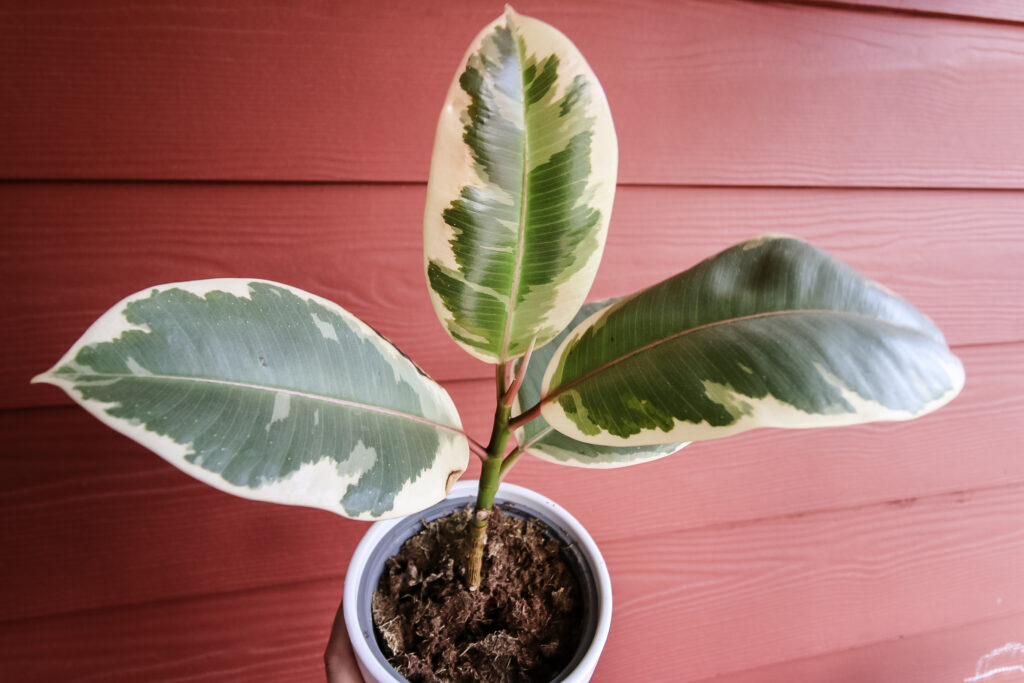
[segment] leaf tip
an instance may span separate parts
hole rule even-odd
[[[758,236],[740,243],[743,251],[747,251],[758,248],[767,243],[779,241],[790,241],[803,242],[805,241],[793,235],[782,233],[776,233],[770,232]]]
[[[30,379],[30,384],[46,384],[57,385],[53,378],[52,371],[48,370],[35,376]]]
[[[496,21],[500,22],[503,21],[506,28],[510,30],[515,31],[521,24],[522,15],[515,10],[510,4],[506,3],[504,9],[502,16]]]

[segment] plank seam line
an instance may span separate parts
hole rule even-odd
[[[13,412],[47,409],[56,409],[73,407],[77,405],[70,401],[22,406],[12,406],[0,408],[0,412]],[[949,348],[955,351],[960,350],[1020,345],[1024,343],[1024,339],[992,342],[980,342],[955,345]],[[432,377],[434,381],[442,385],[453,384],[465,384],[493,380],[493,374],[487,375],[445,378]]]
[[[76,615],[86,615],[108,611],[186,602],[211,598],[240,596],[249,593],[257,594],[268,589],[291,588],[329,582],[343,582],[345,573],[333,573],[321,576],[315,576],[293,581],[283,581],[218,591],[206,591],[163,597],[155,599],[118,602],[81,609],[59,610],[26,617],[0,617],[0,625],[31,622]],[[339,604],[342,597],[341,587],[339,584],[338,597]]]
[[[766,3],[762,3],[752,0],[758,4],[788,5],[802,7],[811,7],[826,10],[853,11],[868,14],[883,14],[896,15],[909,18],[916,18],[937,19],[962,22],[1016,26],[1024,26],[1024,21],[1009,18],[952,11],[945,11],[905,8],[872,4],[861,4],[836,0],[770,0]]]
[[[221,591],[212,591],[178,595],[151,600],[130,601],[76,610],[58,611],[26,617],[0,618],[0,624],[32,622],[78,614],[102,613],[108,611],[200,600],[208,598],[237,596],[249,593],[257,593],[271,589],[287,588],[343,580],[344,574],[331,573],[326,575],[305,578],[297,581],[286,581]],[[821,514],[850,511],[890,506],[903,507],[907,499],[896,499],[869,504],[821,509],[734,522],[720,523],[685,529],[683,533],[721,528],[740,528],[767,521],[803,518]],[[971,494],[1005,490],[1024,489],[1024,481],[1016,483],[924,495],[910,499],[913,503],[947,497],[960,497]],[[845,649],[811,657],[772,663],[781,664],[790,661],[800,661],[843,651]],[[891,640],[887,639],[854,646],[846,649],[856,649]],[[645,535],[633,535],[631,541],[643,539]],[[648,536],[664,538],[664,534],[653,534]],[[931,632],[924,632],[916,635],[923,635]],[[615,541],[604,541],[611,544]]]
[[[748,673],[752,674],[779,666],[828,658],[838,654],[852,652],[884,644],[897,642],[901,640],[945,633],[952,633],[965,627],[970,627],[1017,617],[1024,617],[1024,611],[1013,611],[1002,615],[962,622],[955,625],[902,634],[896,637],[873,640],[832,650],[809,656],[781,660],[757,666],[752,668],[728,670],[717,673],[714,677],[695,680],[687,683],[713,683],[725,676],[734,676]]]
[[[242,179],[219,178],[203,179],[159,178],[12,178],[0,178],[0,185],[116,185],[223,186],[331,187],[389,187],[426,188],[426,180],[337,180],[315,179]],[[887,192],[958,192],[969,193],[1002,192],[1009,193],[1024,192],[1024,186],[925,186],[903,185],[837,185],[825,184],[817,185],[794,183],[765,184],[742,183],[642,182],[618,182],[617,188],[677,189],[684,190],[765,190],[810,191]]]
[[[951,350],[963,350],[984,348],[1006,346],[1012,346],[1024,344],[1024,338],[1019,339],[989,342],[975,342],[963,344],[958,344],[951,346]],[[445,378],[432,378],[437,382],[443,384],[451,384],[476,382],[484,380],[493,380],[493,374],[486,375]],[[72,404],[54,404],[57,405],[73,405]]]
[[[971,503],[973,494],[985,494],[1017,490],[1024,492],[1024,478],[1022,480],[973,488],[948,490],[903,498],[896,498],[844,506],[826,507],[774,515],[726,521],[678,529],[675,533],[683,535],[693,532],[702,532],[723,529],[729,530],[746,528],[764,523],[770,523],[812,518],[817,516],[886,508],[900,509],[916,506],[923,502],[935,502],[945,498],[959,504]],[[648,534],[631,534],[629,541],[646,538],[665,538],[665,531]],[[616,543],[618,539],[608,539],[603,542],[607,544]]]
[[[964,350],[1006,346],[1014,346],[1024,344],[1024,338],[1019,339],[989,342],[976,342],[961,344],[957,344],[950,347],[951,350]],[[493,380],[493,375],[481,375],[479,376],[456,377],[450,378],[434,378],[435,381],[441,384],[456,384],[476,382],[484,380]],[[60,405],[74,405],[69,403]]]

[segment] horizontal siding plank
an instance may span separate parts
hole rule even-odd
[[[1018,0],[835,0],[823,0],[819,2],[809,0],[804,4],[820,5],[861,6],[868,8],[896,10],[953,16],[970,20],[977,19],[1013,22],[1024,22],[1024,5]]]
[[[832,683],[933,683],[940,681],[975,683],[1014,683],[1024,677],[1024,672],[1011,670],[1000,673],[999,667],[1021,666],[1019,650],[1007,649],[1006,644],[1015,644],[1024,650],[1020,642],[1024,637],[1024,612],[1010,616],[918,635],[901,635],[896,639],[806,659],[783,663],[705,680],[699,683],[817,683],[825,681]]]
[[[0,497],[0,543],[16,561],[7,564],[7,580],[0,589],[0,620],[235,590],[331,576],[343,570],[366,525],[315,510],[275,506],[229,497],[193,480],[78,409],[70,407],[0,412],[5,480]],[[508,478],[556,499],[587,525],[600,545],[621,545],[641,535],[673,535],[688,530],[746,524],[761,518],[782,518],[887,502],[895,509],[913,509],[929,496],[1024,482],[1024,460],[1016,456],[1024,436],[1024,344],[963,349],[968,379],[964,393],[939,413],[916,421],[814,431],[760,430],[732,438],[691,445],[679,455],[633,468],[585,471],[523,458]],[[486,380],[447,384],[470,432],[483,440],[489,427],[493,390]],[[475,458],[466,478],[476,478],[479,470]],[[74,567],[74,581],[66,580],[68,567]]]
[[[3,320],[9,331],[0,370],[0,409],[67,402],[55,389],[27,385],[28,378],[52,365],[94,319],[124,296],[153,284],[210,277],[260,277],[289,283],[337,301],[390,338],[432,375],[443,380],[491,376],[491,369],[460,351],[443,331],[430,305],[422,272],[422,186],[332,186],[0,183],[0,230],[5,235],[0,264],[7,286]],[[783,232],[807,238],[902,294],[935,319],[954,345],[1024,341],[1024,284],[1017,266],[1024,261],[1024,192],[961,191],[704,189],[623,187],[620,192],[603,261],[591,298],[627,294],[680,271],[731,244],[766,232]]]
[[[16,560],[5,565],[7,580],[0,585],[0,621],[55,613],[253,588],[289,582],[318,579],[343,573],[354,549],[369,525],[319,510],[249,501],[225,495],[191,478],[77,408],[63,408],[0,412],[0,432],[6,436],[0,459],[6,471],[0,493],[0,510],[6,523],[0,526],[0,544]],[[455,384],[448,388],[463,411],[463,425],[473,434],[483,434],[491,419],[478,395],[488,388],[480,381]],[[475,457],[469,476],[479,476]],[[66,580],[69,566],[74,568],[74,580]]]
[[[72,614],[35,620],[0,623],[0,679],[24,683],[129,681],[162,682],[240,682],[322,681],[324,677],[322,655],[342,591],[343,577],[290,586]]]
[[[1018,580],[1024,556],[1024,532],[1019,523],[1024,507],[1021,487],[929,500],[916,507],[877,506],[741,526],[689,531],[658,538],[642,536],[603,545],[615,586],[616,602],[611,633],[595,681],[651,680],[695,681],[719,674],[935,631],[984,620],[1019,626],[1024,604],[1024,585]],[[139,679],[153,681],[316,680],[320,675],[320,655],[342,584],[338,577],[294,585],[0,623],[0,671],[8,681]],[[968,671],[981,653],[971,651],[953,671]],[[926,681],[912,676],[898,679],[869,678],[828,680]],[[654,560],[646,544],[661,542],[661,550]]]
[[[1024,525],[1024,488],[1018,487],[932,498],[908,507],[885,505],[741,525],[650,536],[603,544],[602,549],[615,582],[615,620],[609,637],[603,674],[609,680],[653,680],[696,681],[735,671],[865,645],[870,643],[1024,612]],[[641,550],[644,542],[660,544],[658,554]],[[974,665],[980,652],[960,663],[959,670]]]
[[[428,3],[353,2],[309,5],[277,1],[240,5],[223,0],[195,3],[110,1],[84,11],[74,0],[22,0],[0,8],[0,99],[18,104],[0,110],[0,178],[46,178],[424,181],[437,114],[459,59],[477,29],[495,17],[497,6],[466,1],[447,3],[443,11]],[[577,43],[606,86],[621,144],[621,181],[628,183],[1024,188],[1024,139],[1019,134],[1020,111],[1024,105],[1024,32],[1017,26],[782,4],[661,0],[552,4],[526,0],[517,7],[557,25]]]

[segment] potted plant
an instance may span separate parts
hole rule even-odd
[[[448,554],[459,559],[453,573],[469,593],[480,587],[487,565],[485,549],[499,482],[525,451],[553,462],[586,467],[620,467],[668,455],[691,441],[722,437],[756,427],[812,427],[915,418],[951,401],[964,384],[963,370],[933,323],[902,299],[827,254],[792,237],[766,236],[736,245],[671,278],[620,299],[583,305],[603,250],[616,182],[617,146],[609,108],[598,81],[576,48],[558,30],[509,10],[477,35],[457,71],[438,123],[424,219],[425,271],[435,311],[453,340],[471,355],[494,365],[496,380],[494,424],[486,445],[466,434],[449,394],[388,341],[335,303],[287,285],[255,279],[218,279],[159,285],[129,296],[100,317],[53,368],[33,380],[57,385],[104,423],[147,446],[179,468],[216,488],[248,498],[323,508],[354,519],[402,518],[440,503],[475,453],[483,464],[460,542]],[[590,658],[575,676],[586,681]],[[555,519],[554,534],[568,523]]]

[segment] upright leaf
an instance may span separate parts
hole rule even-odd
[[[595,76],[573,44],[553,27],[510,10],[483,30],[472,43],[452,83],[438,124],[430,174],[424,222],[426,273],[435,310],[451,337],[472,355],[490,362],[502,362],[522,355],[533,340],[538,347],[556,336],[574,316],[590,288],[603,248],[616,183],[617,145],[607,101]]]
[[[682,449],[687,443],[632,446],[609,446],[578,441],[555,430],[541,417],[537,417],[516,431],[516,438],[526,451],[542,459],[556,463],[583,467],[610,468],[637,464],[666,456]],[[550,343],[532,353],[526,374],[517,397],[517,408],[534,406],[541,399],[541,387],[544,371],[561,343],[575,327],[593,314],[616,303],[620,299],[609,299],[584,305],[567,328]]]
[[[468,466],[468,444],[450,396],[386,340],[335,303],[285,285],[259,280],[217,279],[157,286],[128,297],[98,319],[54,367],[34,380],[58,385],[99,420],[153,450],[185,472],[217,488],[246,498],[323,508],[350,517],[365,519],[404,515],[424,508],[444,498],[448,484]]]
[[[554,428],[574,438],[609,445],[651,444],[715,438],[762,426],[810,427],[913,418],[940,407],[961,391],[964,370],[933,323],[906,302],[825,253],[793,238],[766,237],[736,246],[590,317],[564,341],[544,374],[542,415]]]

